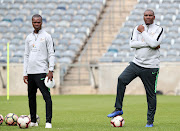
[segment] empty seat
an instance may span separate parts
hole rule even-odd
[[[10,4],[9,8],[12,9],[18,9],[16,10],[22,9],[23,6],[22,5],[18,3],[13,3],[15,4]]]
[[[11,41],[10,43],[15,45],[19,45],[22,44],[22,41],[19,39],[16,38],[12,40]]]
[[[97,9],[101,12],[103,8],[103,4],[101,3],[96,3],[95,1],[94,5],[93,3],[91,8],[93,9]]]
[[[64,33],[62,37],[64,39],[74,39],[75,37],[73,33]]]
[[[70,22],[68,21],[63,21],[65,20],[61,21],[56,25],[58,26],[65,27],[69,27],[70,26]]]
[[[57,4],[55,3],[50,3],[49,1],[47,5],[46,3],[46,9],[51,9],[52,10],[57,8]]]
[[[0,57],[0,63],[6,63],[7,62],[7,58],[5,57]]]
[[[70,21],[72,20],[72,16],[70,15],[63,15],[61,18],[61,20]]]
[[[69,45],[69,41],[71,40],[67,39],[60,39],[59,42],[59,44],[62,44]]]
[[[117,56],[117,52],[107,52],[102,56],[108,57],[112,57]]]
[[[61,19],[62,18],[58,15],[53,15],[48,19],[51,21],[55,21],[59,22]]]
[[[123,45],[122,44],[119,48],[121,49],[119,50],[127,50],[128,51],[129,50],[130,52],[130,46],[127,44]]]
[[[83,33],[77,33],[76,35],[75,33],[75,38],[80,39],[84,42],[87,38],[85,34]]]
[[[80,39],[76,39],[78,38],[71,40],[70,43],[72,45],[78,45],[79,47],[83,45],[83,41]]]
[[[159,4],[160,1],[158,0],[151,0],[151,3],[155,4]]]
[[[77,15],[82,15],[86,16],[88,13],[89,12],[85,9],[81,9],[77,11]]]
[[[81,21],[72,21],[70,25],[72,27],[81,27],[82,24]]]
[[[88,15],[93,15],[97,17],[98,18],[100,14],[100,13],[101,12],[96,9],[92,9],[88,11]]]
[[[96,16],[92,15],[87,15],[86,17],[85,15],[85,20],[88,21],[90,21],[94,23],[95,24],[97,20]]]
[[[71,51],[79,52],[81,48],[77,45],[69,45],[68,48],[68,50],[73,50]]]
[[[56,46],[55,45],[55,50],[59,50],[59,51],[63,52],[67,50],[67,45],[63,44],[61,44]]]
[[[68,9],[67,8],[67,4],[61,3],[57,6],[57,9],[64,10]]]
[[[52,35],[53,40],[54,39],[59,39],[60,38],[60,34],[54,33]]]
[[[167,56],[178,56],[180,54],[175,50],[170,50],[167,52]]]
[[[62,53],[63,52],[58,50],[58,52],[56,49],[55,53],[55,57],[62,58],[63,57]]]
[[[55,29],[55,33],[61,33],[61,34],[65,33],[66,29],[65,27],[56,27]]]
[[[77,56],[76,55],[75,51],[70,50],[66,50],[66,51],[62,53],[63,57],[69,57],[73,59]]]
[[[24,51],[18,50],[20,51],[15,51],[13,55],[13,57],[22,57],[23,59],[24,55]]]
[[[77,9],[75,10],[79,9],[79,7],[80,5],[76,3],[71,3],[69,6],[70,9]]]
[[[82,26],[90,28],[90,30],[92,30],[94,26],[94,24],[90,21],[84,21],[82,24]]]
[[[149,2],[149,0],[139,0],[139,4],[140,3],[148,4]]]
[[[88,27],[84,27],[82,26],[78,28],[78,33],[83,33],[87,35],[85,36],[89,36],[90,32],[89,28]]]
[[[80,15],[77,15],[73,16],[72,20],[83,21],[84,21],[85,17],[85,16]]]
[[[93,4],[84,3],[80,5],[81,10],[82,9],[86,9],[90,10],[91,9],[91,5]]]
[[[100,58],[99,61],[100,62],[112,62],[113,58],[114,57],[106,57],[104,56]]]
[[[33,4],[38,2],[36,1],[38,0],[27,0],[26,3],[33,3]]]
[[[66,12],[67,15],[71,15],[72,16],[76,15],[77,11],[74,9],[68,9]]]
[[[21,61],[22,60],[18,57],[10,57],[9,62],[12,63],[20,63]]]
[[[119,46],[115,45],[112,45],[108,48],[108,52],[113,52],[118,53],[119,50]]]
[[[123,45],[124,43],[123,44],[122,39],[116,39],[112,41],[112,45]]]
[[[145,3],[140,3],[136,5],[135,8],[136,9],[141,9],[145,10],[147,7],[147,3],[143,4]]]
[[[173,18],[172,15],[168,14],[166,15],[164,15],[163,20],[168,20],[172,21]]]
[[[73,61],[71,58],[67,57],[63,57],[57,60],[59,61],[57,62],[62,63],[71,64]]]
[[[74,33],[74,34],[78,32],[78,29],[75,27],[70,27],[66,29],[66,33]]]

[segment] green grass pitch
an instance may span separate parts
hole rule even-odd
[[[114,131],[118,130],[127,131],[144,131],[148,130],[159,131],[180,131],[180,96],[157,96],[157,109],[155,117],[154,128],[145,128],[146,121],[147,105],[146,100],[146,96],[134,96],[126,95],[124,99],[124,105],[123,109],[124,111],[123,118],[125,119],[125,123],[124,127],[117,128],[111,127],[110,122],[110,118],[105,117],[114,110],[115,95],[61,95],[57,96],[52,96],[53,104],[53,115],[52,124],[53,128],[46,130],[59,131]],[[18,115],[18,116],[23,115],[29,115],[28,100],[27,96],[10,96],[10,100],[8,102],[5,96],[0,96],[0,113],[5,117],[9,113],[14,113]],[[37,113],[40,118],[40,125],[37,127],[31,127],[25,130],[41,131],[45,131],[45,103],[42,96],[37,96]],[[4,122],[0,127],[0,131],[10,131],[23,130],[16,126],[6,126]]]

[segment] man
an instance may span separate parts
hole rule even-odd
[[[159,50],[161,41],[162,43],[163,34],[163,30],[164,29],[159,26],[154,24],[155,15],[153,10],[147,9],[144,13],[144,20],[145,24],[137,26],[135,28],[132,35],[130,42],[130,47],[135,49],[135,56],[133,60],[130,64],[122,73],[118,78],[117,91],[115,106],[116,109],[112,113],[107,116],[110,117],[114,117],[118,115],[122,115],[123,113],[122,107],[123,105],[123,100],[126,87],[131,81],[137,77],[140,77],[144,85],[146,92],[147,102],[148,104],[147,121],[146,127],[153,127],[154,117],[156,109],[156,91],[157,81],[159,70],[160,58],[160,54]]]
[[[48,88],[45,86],[44,81],[46,74],[51,81],[53,77],[54,64],[55,58],[55,53],[53,41],[50,34],[43,30],[41,26],[42,26],[42,17],[37,14],[32,16],[32,23],[34,30],[33,32],[28,35],[25,41],[24,65],[24,76],[23,78],[25,83],[28,84],[28,94],[30,113],[31,117],[31,121],[30,126],[38,126],[38,124],[36,121],[36,97],[37,89],[38,87],[42,94],[46,104],[46,124],[45,128],[52,128],[51,120],[52,118],[52,102],[50,93]],[[49,69],[48,67],[49,64]]]

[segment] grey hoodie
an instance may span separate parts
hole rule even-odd
[[[142,32],[142,33],[137,30],[137,29],[138,26],[137,25],[133,31],[133,33],[130,42],[130,47],[135,49],[135,56],[133,60],[134,63],[142,67],[149,68],[159,68],[160,60],[160,54],[159,49],[155,49],[157,46],[161,44],[163,37],[163,28],[153,23],[153,24],[146,26],[148,25],[142,25],[145,27],[145,31]]]
[[[49,70],[52,71],[54,70],[55,60],[55,55],[54,44],[50,34],[49,34],[45,31],[41,29],[38,33],[38,34],[33,33],[33,32],[28,35],[25,41],[25,45],[24,62],[24,71],[23,75],[26,76],[28,75],[26,74],[35,74],[44,73],[48,73]]]

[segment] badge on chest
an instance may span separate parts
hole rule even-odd
[[[33,44],[31,51],[33,52],[37,52],[37,48],[35,44]]]

